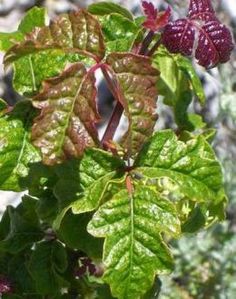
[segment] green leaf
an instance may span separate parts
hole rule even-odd
[[[38,243],[35,248],[34,252],[32,254],[29,264],[29,270],[32,276],[35,281],[37,290],[41,295],[54,295],[61,294],[61,289],[68,286],[68,283],[64,279],[62,275],[67,268],[67,257],[65,249],[62,244],[56,241],[49,242]]]
[[[60,163],[70,157],[77,157],[81,156],[86,148],[94,146],[98,143],[98,136],[95,124],[99,119],[95,100],[96,96],[95,78],[93,73],[87,73],[83,64],[79,63],[73,65],[66,70],[59,76],[46,81],[45,82],[43,91],[34,98],[33,105],[37,108],[42,109],[40,116],[35,119],[32,131],[32,136],[33,144],[41,150],[44,164],[49,165]]]
[[[29,33],[35,29],[35,27],[41,27],[45,26],[46,18],[46,12],[45,8],[37,7],[36,6],[34,7],[28,11],[20,23],[18,27],[18,31],[19,31],[24,34],[25,34]]]
[[[134,171],[142,180],[146,179],[149,183],[157,186],[161,184],[164,191],[174,195],[178,200],[182,199],[185,203],[187,198],[190,202],[212,204],[216,205],[225,200],[225,195],[223,185],[222,174],[220,165],[216,158],[214,152],[203,136],[191,137],[184,142],[178,139],[172,130],[165,130],[155,134],[143,148],[135,163],[136,168]]]
[[[22,204],[18,207],[16,209],[12,207],[8,207],[7,211],[10,222],[9,230],[7,235],[0,242],[0,250],[8,252],[14,254],[19,252],[36,242],[42,239],[43,233],[40,228],[40,225],[35,211],[35,207],[36,201],[30,201],[25,197],[23,200]]]
[[[128,19],[133,20],[133,16],[132,15],[128,10],[121,6],[115,3],[111,2],[108,2],[102,1],[98,3],[94,3],[88,6],[88,11],[92,14],[99,16],[109,15],[115,13],[116,13],[123,16]]]
[[[10,114],[6,114],[0,117],[0,174],[1,172],[0,181],[0,190],[22,191],[25,188],[22,188],[20,182],[20,178],[26,177],[29,171],[29,164],[39,161],[40,157],[36,149],[31,145],[30,141],[30,137],[29,128],[32,122],[32,118],[35,116],[35,112],[31,105],[31,103],[27,101],[23,101],[16,105],[15,109]]]
[[[173,204],[164,198],[150,187],[140,186],[135,185],[133,194],[124,189],[119,192],[109,201],[100,207],[93,217],[92,221],[88,224],[88,232],[97,237],[105,237],[104,254],[103,260],[105,267],[104,281],[110,284],[113,296],[121,299],[125,298],[127,299],[140,298],[152,285],[156,273],[163,273],[172,269],[172,258],[167,247],[162,240],[160,233],[165,232],[176,237],[180,232],[180,224]]]
[[[82,214],[78,215],[74,215],[69,210],[61,222],[60,228],[58,232],[58,236],[69,248],[76,249],[83,251],[88,256],[92,259],[98,259],[102,257],[103,240],[95,238],[87,233],[87,225],[91,218],[91,214],[87,213]]]
[[[13,84],[16,91],[22,95],[28,96],[30,97],[35,94],[40,90],[43,80],[56,76],[63,70],[64,70],[67,64],[77,62],[80,58],[79,54],[74,54],[64,53],[63,50],[58,49],[54,50],[46,50],[31,54],[23,57],[14,62],[14,73]]]
[[[106,15],[99,18],[101,24],[106,46],[106,54],[113,52],[123,52],[130,51],[139,35],[141,31],[140,27],[135,24],[136,23],[120,14],[112,13],[113,14]],[[116,28],[116,30],[113,29]]]
[[[98,207],[100,203],[104,198],[107,189],[112,180],[123,175],[123,170],[125,166],[123,161],[113,156],[109,153],[101,150],[95,149],[88,149],[85,154],[80,164],[80,184],[83,191],[77,195],[78,199],[72,205],[72,211],[76,214],[88,212],[92,211]]]
[[[122,93],[121,99],[120,100],[124,108],[125,114],[129,121],[129,127],[122,141],[124,147],[128,156],[136,154],[148,137],[152,134],[157,118],[156,110],[157,92],[156,84],[160,73],[151,66],[151,61],[149,58],[129,53],[112,53],[107,58],[107,63],[112,66],[114,76]]]
[[[24,36],[29,33],[36,27],[42,27],[45,25],[46,17],[46,12],[44,8],[34,7],[32,9],[28,11],[22,20],[18,27],[18,30],[14,32],[8,33],[0,33],[0,51],[5,51],[5,52],[15,44],[24,40]]]
[[[164,103],[168,105],[173,107],[175,118],[178,125],[181,130],[188,130],[192,131],[196,128],[201,128],[203,125],[200,116],[196,116],[188,115],[187,111],[189,106],[193,99],[193,95],[195,94],[202,106],[205,102],[205,96],[203,88],[200,80],[190,60],[186,58],[181,55],[170,54],[164,47],[160,47],[153,60],[154,63],[157,67],[161,74],[157,85],[159,90],[160,94],[164,96]]]
[[[33,281],[27,268],[27,264],[31,253],[31,251],[24,251],[20,254],[14,255],[8,262],[8,277],[10,277],[12,282],[13,282],[14,288],[14,292],[20,294],[30,294],[30,295],[35,292],[35,286],[34,281]]]
[[[99,204],[112,196],[113,193],[117,191],[117,188],[114,188],[114,184],[119,185],[121,179],[123,183],[123,176],[125,165],[123,161],[107,152],[99,149],[92,148],[86,150],[82,160],[80,161],[72,161],[69,163],[62,165],[57,169],[57,173],[60,179],[54,189],[54,194],[58,199],[61,212],[58,216],[54,223],[54,228],[58,231],[62,220],[68,210],[72,208],[73,213],[78,214],[90,212],[98,208]],[[70,189],[67,188],[69,184]]]

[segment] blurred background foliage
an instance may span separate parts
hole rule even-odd
[[[215,69],[207,71],[200,67],[195,66],[203,84],[207,99],[207,106],[202,109],[197,103],[191,108],[201,114],[206,122],[217,129],[217,134],[214,142],[214,146],[223,167],[226,189],[229,200],[226,216],[226,220],[222,223],[213,225],[209,230],[200,232],[197,236],[187,235],[179,240],[171,242],[176,262],[176,269],[170,277],[161,277],[162,287],[159,297],[155,291],[150,295],[150,299],[158,298],[165,299],[236,299],[236,163],[236,127],[236,52],[234,51],[230,62]],[[84,7],[94,1],[76,0],[72,1],[62,0],[47,0],[43,1],[37,0],[0,0],[0,31],[13,31],[17,26],[25,11],[35,5],[46,6],[51,18],[59,13],[79,7]],[[219,18],[231,27],[235,39],[236,33],[236,0],[214,0],[213,3],[218,12]],[[0,96],[12,104],[19,99],[10,87],[12,72],[4,73],[1,65],[0,72]],[[174,0],[163,1],[159,0],[152,0],[160,9],[168,4],[172,7],[174,17],[185,15],[188,4],[187,0],[178,1]],[[162,105],[160,100],[159,109],[159,128],[172,127],[172,114],[168,107]],[[106,117],[112,108],[110,95],[102,84],[101,92],[104,98],[100,104]],[[113,1],[122,4],[138,14],[140,13],[140,0],[130,0],[128,1]],[[1,203],[8,204],[9,200],[4,200],[9,195],[1,193]],[[10,195],[10,202],[14,201],[15,196]]]

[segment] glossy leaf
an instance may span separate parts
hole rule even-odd
[[[172,269],[172,259],[167,247],[163,242],[160,233],[166,232],[172,235],[178,235],[180,231],[179,222],[173,204],[148,187],[140,186],[135,186],[135,190],[133,194],[129,194],[127,190],[122,190],[118,193],[109,201],[100,207],[89,224],[88,229],[89,233],[97,237],[106,237],[103,260],[105,267],[104,281],[110,284],[113,296],[120,299],[127,298],[138,298],[148,290],[152,285],[156,273],[160,273],[168,271]]]
[[[64,14],[59,17],[48,26],[41,28],[36,28],[31,34],[26,37],[25,41],[14,46],[5,54],[5,63],[6,65],[13,62],[22,57],[45,50],[60,49],[66,52],[75,52],[84,55],[90,56],[96,60],[101,60],[104,55],[104,47],[102,33],[97,19],[87,12],[82,10],[68,14]]]
[[[92,14],[99,16],[109,15],[114,13],[119,14],[128,19],[133,20],[133,16],[132,15],[128,10],[121,6],[115,3],[111,2],[109,2],[101,1],[101,2],[90,4],[92,5],[88,6],[88,11]]]
[[[36,27],[41,27],[45,26],[45,23],[46,13],[44,8],[34,7],[27,12],[22,20],[19,25],[17,31],[9,33],[0,33],[0,50],[2,51],[6,51],[16,43],[19,42],[23,41],[25,35],[29,33]]]
[[[154,185],[159,183],[154,179],[166,178],[167,180],[163,180],[163,189],[169,191],[180,192],[180,197],[186,197],[192,202],[204,203],[216,205],[220,202],[224,201],[225,197],[223,186],[221,168],[219,163],[216,158],[214,153],[210,146],[203,137],[199,136],[190,138],[185,142],[178,140],[175,134],[170,130],[156,133],[144,147],[135,164],[138,168],[134,171],[152,181]],[[173,189],[173,184],[177,188]]]
[[[76,214],[92,211],[98,207],[104,196],[110,182],[121,174],[124,167],[124,162],[108,153],[97,149],[89,149],[86,153],[81,161],[80,166],[80,184],[83,191],[78,195],[78,200],[73,203],[72,207],[72,211]]]
[[[96,95],[95,78],[93,73],[88,73],[83,65],[79,63],[73,65],[62,73],[60,76],[53,78],[45,82],[43,91],[33,99],[33,105],[42,110],[40,116],[34,120],[34,125],[32,129],[32,136],[33,144],[40,149],[43,157],[43,162],[48,165],[59,163],[70,157],[77,157],[81,156],[87,147],[95,146],[98,142],[97,131],[94,124],[100,119],[97,111],[95,99]]]
[[[136,23],[127,18],[120,14],[114,13],[107,15],[105,15],[99,18],[101,24],[104,37],[105,41],[106,50],[106,54],[113,52],[125,52],[131,50],[136,40],[141,32],[140,27],[136,25]],[[116,30],[113,29],[116,28]]]
[[[0,188],[1,190],[20,191],[24,189],[20,183],[20,179],[27,176],[29,169],[29,164],[35,162],[40,161],[40,157],[36,149],[31,145],[30,141],[30,137],[29,128],[32,122],[32,118],[35,116],[35,112],[31,105],[28,101],[23,101],[16,105],[14,109],[10,114],[6,114],[0,117]]]
[[[174,114],[175,118],[177,124],[181,130],[188,130],[192,131],[196,128],[200,128],[205,125],[202,121],[200,116],[196,115],[192,115],[187,112],[189,106],[193,99],[194,94],[202,105],[205,103],[205,94],[200,80],[191,62],[186,58],[180,55],[171,54],[163,47],[161,47],[155,56],[153,61],[154,63],[160,71],[160,80],[158,80],[157,85],[160,94],[164,95],[164,103],[173,107]]]
[[[154,7],[153,3],[145,1],[142,1],[142,6],[144,10],[145,16],[146,14],[146,19],[143,25],[145,28],[150,30],[154,32],[164,28],[168,23],[171,16],[171,10],[169,6],[168,9],[164,11],[158,12],[158,10]]]
[[[157,119],[156,109],[157,93],[156,83],[160,73],[152,67],[150,58],[128,53],[113,53],[107,57],[107,63],[112,67],[112,71],[119,86],[122,95],[120,100],[124,108],[125,114],[129,121],[129,127],[123,139],[122,143],[128,155],[134,155],[142,146],[147,137],[151,135]]]
[[[52,241],[50,242],[42,242],[37,244],[29,262],[29,270],[36,284],[37,292],[42,295],[50,295],[61,294],[61,289],[69,285],[62,276],[65,271],[67,267],[67,257],[65,249],[62,244],[56,241]]]
[[[171,53],[180,53],[189,56],[194,54],[199,64],[207,68],[213,67],[220,63],[227,62],[230,58],[231,53],[234,47],[232,36],[228,28],[217,19],[213,8],[211,4],[210,0],[191,0],[190,4],[188,17],[171,22],[165,27],[162,38],[163,43]],[[198,44],[195,51],[194,44]]]
[[[16,91],[20,94],[29,97],[31,97],[36,94],[40,90],[42,86],[43,80],[56,76],[62,71],[64,70],[68,63],[74,63],[80,60],[80,56],[77,54],[69,54],[57,49],[58,50],[46,50],[23,57],[14,62],[14,71],[13,84]]]

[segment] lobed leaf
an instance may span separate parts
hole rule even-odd
[[[89,212],[98,208],[101,202],[110,197],[114,190],[108,190],[109,185],[117,178],[122,177],[124,170],[123,170],[125,166],[123,161],[109,153],[98,149],[92,148],[86,150],[84,155],[80,162],[76,161],[73,162],[73,168],[72,172],[65,170],[65,166],[62,166],[62,171],[58,169],[58,175],[60,179],[54,189],[54,193],[58,199],[62,211],[57,218],[54,224],[55,229],[59,229],[62,220],[69,209],[72,208],[73,213],[78,214]],[[68,192],[68,185],[72,186]]]
[[[35,148],[30,144],[30,134],[29,129],[32,122],[32,118],[35,116],[35,112],[32,107],[30,102],[24,101],[16,105],[12,113],[3,115],[0,118],[0,174],[1,172],[0,181],[0,190],[21,191],[25,189],[20,184],[20,179],[27,176],[29,171],[29,164],[40,161],[40,156]]]
[[[93,73],[88,73],[82,63],[76,63],[66,70],[59,76],[46,81],[42,92],[33,98],[33,105],[42,110],[40,115],[35,119],[32,131],[32,136],[33,144],[40,149],[43,157],[43,162],[48,165],[59,163],[70,157],[77,157],[81,156],[86,148],[94,146],[99,143],[95,124],[99,119],[95,100],[96,96],[95,78]]]
[[[178,140],[174,132],[167,130],[155,134],[145,146],[135,162],[136,167],[138,167],[135,171],[146,178],[155,179],[166,178],[172,181],[176,187],[177,185],[181,194],[192,202],[212,204],[216,205],[225,200],[225,196],[223,187],[221,167],[215,156],[213,151],[203,137],[200,136],[191,138],[185,142]],[[163,181],[163,189],[166,190],[173,191],[173,186],[167,181]],[[153,184],[157,183],[154,179]]]
[[[112,68],[115,80],[117,81],[118,87],[122,95],[120,100],[124,108],[125,114],[129,121],[129,127],[122,141],[124,147],[129,156],[134,154],[141,148],[147,137],[151,135],[157,119],[156,108],[156,103],[158,94],[156,87],[157,80],[159,76],[159,72],[151,66],[151,61],[149,58],[129,53],[112,53],[107,58],[107,62]]]
[[[140,298],[152,285],[156,273],[161,273],[172,269],[172,258],[167,247],[163,242],[160,233],[166,232],[172,235],[178,235],[180,230],[179,223],[173,204],[162,197],[151,188],[143,186],[135,186],[135,190],[131,195],[124,189],[112,197],[112,199],[100,207],[89,224],[88,229],[89,233],[97,237],[105,237],[104,252],[103,260],[105,267],[104,281],[110,284],[113,296],[121,299],[126,298]]]
[[[106,190],[110,182],[121,174],[124,167],[124,162],[118,158],[114,157],[109,153],[96,149],[88,149],[85,154],[81,161],[79,170],[80,172],[80,185],[82,188],[82,192],[78,196],[78,200],[73,203],[72,207],[72,211],[76,214],[78,214],[92,211],[98,207],[104,196]]]

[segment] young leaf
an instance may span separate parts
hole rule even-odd
[[[121,15],[122,14],[112,13],[113,14],[106,15],[99,18],[100,20],[105,41],[106,50],[106,54],[113,52],[124,52],[129,51],[133,47],[134,43],[141,33],[140,26],[136,25],[135,22]],[[116,30],[113,29],[116,28]]]
[[[23,101],[16,105],[14,109],[11,114],[6,114],[0,117],[0,174],[1,172],[0,181],[0,190],[21,191],[24,189],[20,183],[20,178],[27,176],[29,169],[29,164],[35,162],[40,161],[40,157],[36,149],[31,145],[30,141],[30,137],[29,128],[32,122],[32,118],[35,116],[35,112],[31,105],[31,103],[27,101]]]
[[[94,3],[88,6],[88,11],[92,14],[99,16],[103,16],[108,15],[115,13],[121,15],[126,18],[131,20],[131,21],[133,20],[133,16],[132,15],[128,10],[121,6],[115,3],[111,2],[104,2],[102,1],[98,3]]]
[[[135,190],[133,194],[129,194],[127,190],[122,190],[118,193],[109,201],[100,207],[89,224],[88,229],[89,233],[97,237],[106,237],[103,260],[105,267],[104,281],[110,284],[113,296],[120,299],[127,298],[138,298],[148,290],[152,285],[156,273],[160,273],[172,270],[172,258],[167,247],[163,242],[160,233],[165,232],[175,236],[179,234],[180,230],[179,222],[173,204],[148,187],[142,186],[135,186]]]
[[[141,148],[147,137],[151,135],[157,119],[156,109],[157,93],[156,83],[160,73],[152,67],[150,59],[145,57],[129,53],[112,53],[107,58],[107,63],[112,67],[112,71],[119,87],[122,96],[120,100],[124,108],[125,114],[129,121],[129,127],[122,141],[122,143],[128,155],[133,155]]]
[[[181,130],[187,130],[191,131],[202,126],[203,124],[201,120],[200,116],[194,116],[187,113],[188,106],[189,106],[193,99],[194,94],[198,99],[201,104],[205,104],[205,96],[203,88],[200,80],[190,60],[189,60],[181,55],[170,54],[164,47],[160,47],[158,51],[153,60],[154,63],[160,71],[160,80],[158,80],[157,85],[160,94],[164,95],[164,103],[173,107],[174,114],[175,118],[177,124]]]
[[[32,130],[32,136],[33,144],[40,149],[43,157],[43,162],[48,165],[59,163],[70,157],[77,157],[81,156],[86,148],[98,144],[97,130],[95,124],[99,119],[95,100],[96,96],[95,78],[93,73],[88,73],[82,63],[76,63],[66,70],[59,76],[46,81],[45,82],[43,91],[33,99],[33,105],[42,110],[41,115],[34,120],[34,124]]]
[[[62,276],[65,271],[67,267],[67,257],[65,249],[62,244],[56,241],[46,242],[38,243],[35,248],[34,252],[32,254],[29,264],[29,270],[32,276],[35,281],[37,290],[41,295],[52,295],[61,294],[61,288],[69,286]]]
[[[5,52],[16,43],[22,41],[23,41],[25,35],[29,33],[36,27],[41,27],[45,26],[46,12],[44,8],[34,7],[28,11],[20,23],[17,31],[9,33],[0,33],[0,50]]]
[[[26,37],[25,41],[14,46],[5,54],[5,64],[7,65],[14,62],[20,58],[40,51],[60,49],[67,53],[70,52],[75,52],[83,55],[92,57],[97,61],[102,59],[104,55],[104,45],[103,38],[99,23],[96,18],[84,10],[80,10],[80,11],[62,15],[52,22],[49,26],[35,29],[31,34]]]
[[[170,130],[160,132],[156,133],[144,147],[134,164],[138,167],[134,170],[142,176],[152,180],[154,179],[154,185],[155,183],[155,179],[165,178],[169,179],[173,184],[179,188],[181,194],[193,202],[218,204],[219,202],[224,201],[225,197],[222,180],[222,174],[220,165],[216,158],[214,153],[210,146],[203,137],[199,136],[188,140],[185,142],[178,140],[175,134]],[[164,181],[163,184],[163,189],[171,191],[172,185]]]
[[[110,182],[118,176],[122,175],[122,171],[124,168],[124,162],[118,158],[114,157],[109,153],[101,150],[95,149],[88,149],[85,154],[81,161],[79,170],[80,172],[80,184],[82,188],[82,192],[77,195],[78,201],[75,196],[74,200],[76,200],[72,205],[72,211],[76,214],[92,211],[98,207]]]
[[[143,1],[142,0],[142,4],[146,17],[147,17],[143,25],[146,29],[148,29],[154,32],[159,30],[165,27],[168,23],[171,16],[171,11],[170,7],[165,11],[158,12],[158,11],[151,2]]]
[[[179,19],[173,22],[171,22],[166,26],[162,36],[162,41],[169,51],[173,53],[180,53],[189,56],[194,54],[199,64],[207,68],[213,67],[217,64],[227,62],[230,58],[231,53],[234,47],[232,36],[228,28],[217,19],[210,0],[190,0],[189,14],[188,17],[184,19]],[[197,46],[195,52],[194,45],[197,41]]]

